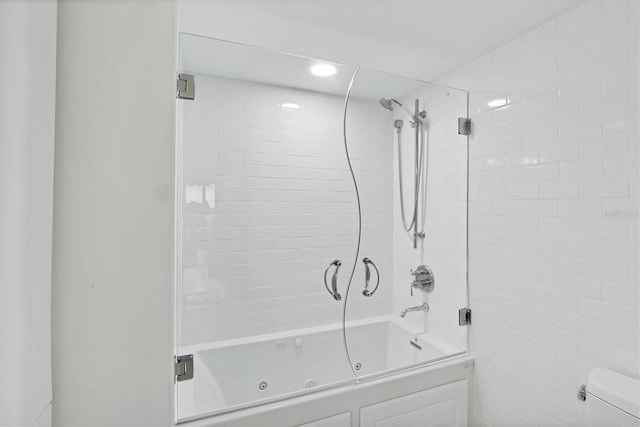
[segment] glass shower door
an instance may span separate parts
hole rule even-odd
[[[359,250],[345,303],[345,340],[352,369],[360,380],[467,353],[467,328],[459,326],[459,309],[467,307],[466,257],[467,249],[467,136],[458,135],[458,117],[467,117],[467,95],[464,91],[361,68],[353,81],[345,115],[346,139],[358,193],[361,214]]]
[[[353,381],[353,375],[345,356],[341,326],[345,288],[357,244],[358,209],[353,185],[346,161],[343,134],[343,109],[346,92],[355,68],[187,34],[180,35],[180,71],[187,87],[195,84],[195,99],[178,99],[177,186],[178,190],[176,356],[193,356],[193,368],[177,381],[177,418],[181,421],[271,401],[295,394]]]

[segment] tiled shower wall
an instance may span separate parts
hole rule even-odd
[[[198,94],[197,100],[181,103],[183,110],[182,208],[183,222],[179,326],[182,346],[339,323],[342,319],[342,302],[335,302],[325,290],[322,280],[324,270],[334,258],[342,261],[338,287],[344,297],[354,258],[357,240],[357,205],[353,184],[347,167],[342,130],[344,97],[197,74]],[[466,115],[466,92],[432,85],[403,100],[409,106],[417,96],[428,113],[430,132],[430,152],[427,212],[427,244],[416,252],[400,226],[394,115],[381,108],[376,99],[350,99],[347,120],[348,144],[362,203],[362,239],[347,310],[347,320],[400,314],[401,309],[427,301],[432,305],[430,314],[412,313],[406,319],[460,350],[466,346],[466,330],[457,325],[457,310],[466,305],[465,258],[466,138],[457,135],[457,117]],[[409,297],[410,270],[422,263],[430,265],[437,278],[436,288],[429,296],[418,291]],[[403,145],[407,154],[405,174],[406,195],[412,194],[413,131],[404,112],[395,111],[405,122]],[[363,298],[364,276],[363,257],[372,258],[381,273],[380,288],[372,298]],[[300,112],[279,108],[284,101],[301,104]]]
[[[322,279],[325,268],[336,258],[342,261],[338,287],[343,296],[354,259],[357,240],[357,204],[352,180],[347,167],[342,130],[344,97],[196,74],[198,93],[196,100],[183,103],[183,188],[182,274],[179,295],[180,344],[185,345],[258,335],[341,322],[342,302],[335,301],[325,290]],[[352,100],[349,119],[349,149],[360,189],[366,202],[363,206],[363,231],[367,236],[360,253],[375,260],[382,273],[392,277],[391,252],[392,172],[389,116],[376,101]],[[385,285],[370,299],[356,298],[350,304],[350,320],[372,315],[388,314],[391,309],[391,287]],[[358,262],[354,279],[354,293],[359,295],[364,284],[362,263]],[[281,109],[282,102],[295,102],[302,106],[300,111]]]
[[[584,404],[576,399],[576,392],[593,367],[606,366],[635,375],[639,375],[638,153],[638,1],[591,1],[490,53],[443,79],[446,83],[471,89],[471,117],[475,125],[470,147],[470,293],[473,317],[471,350],[476,359],[476,370],[473,411],[477,425],[575,425],[584,413]]]

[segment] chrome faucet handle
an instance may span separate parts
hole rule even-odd
[[[333,296],[333,298],[337,301],[341,300],[341,296],[338,292],[337,287],[337,282],[338,272],[341,265],[341,260],[335,260],[326,268],[324,275],[324,283],[325,287],[329,293]],[[331,282],[331,288],[330,290],[327,281],[327,274],[329,270],[330,270],[332,266],[337,266],[333,274]]]
[[[372,260],[365,256],[362,260],[365,266],[365,287],[362,293],[365,297],[371,297],[377,290],[379,286],[380,281],[380,277],[379,272]],[[377,277],[377,281],[375,286],[373,290],[369,291],[369,284],[371,277],[371,273],[369,265],[373,266],[376,272]]]
[[[411,270],[411,275],[414,275],[414,280],[411,284],[411,296],[413,296],[413,288],[424,290],[422,291],[428,292],[432,291],[435,285],[435,279],[433,273],[429,267],[425,265],[419,265],[415,271]]]
[[[415,281],[411,282],[410,283],[410,296],[413,297],[413,290],[415,282]],[[410,268],[410,274],[414,276],[416,275],[416,274],[413,269]]]
[[[414,275],[414,281],[410,282],[410,296],[412,297],[414,296],[413,291],[413,290],[416,286],[415,276],[416,278],[418,273],[416,272],[412,269],[410,269],[410,273],[413,277]]]

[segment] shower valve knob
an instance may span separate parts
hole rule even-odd
[[[413,288],[420,289],[426,292],[429,292],[433,290],[435,285],[435,281],[433,273],[430,268],[425,265],[419,265],[415,271],[411,270],[411,274],[414,276],[414,280],[411,284],[411,294],[413,297]]]

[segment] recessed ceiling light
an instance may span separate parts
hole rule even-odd
[[[290,102],[286,102],[286,103],[279,104],[282,109],[293,110],[300,110],[300,105],[295,103]]]
[[[498,98],[500,99],[495,99],[488,102],[487,105],[490,107],[495,108],[503,106],[507,104],[507,100],[504,98]]]
[[[311,67],[311,73],[314,75],[322,77],[326,77],[334,75],[337,71],[336,67],[333,65],[326,63],[320,63]]]

